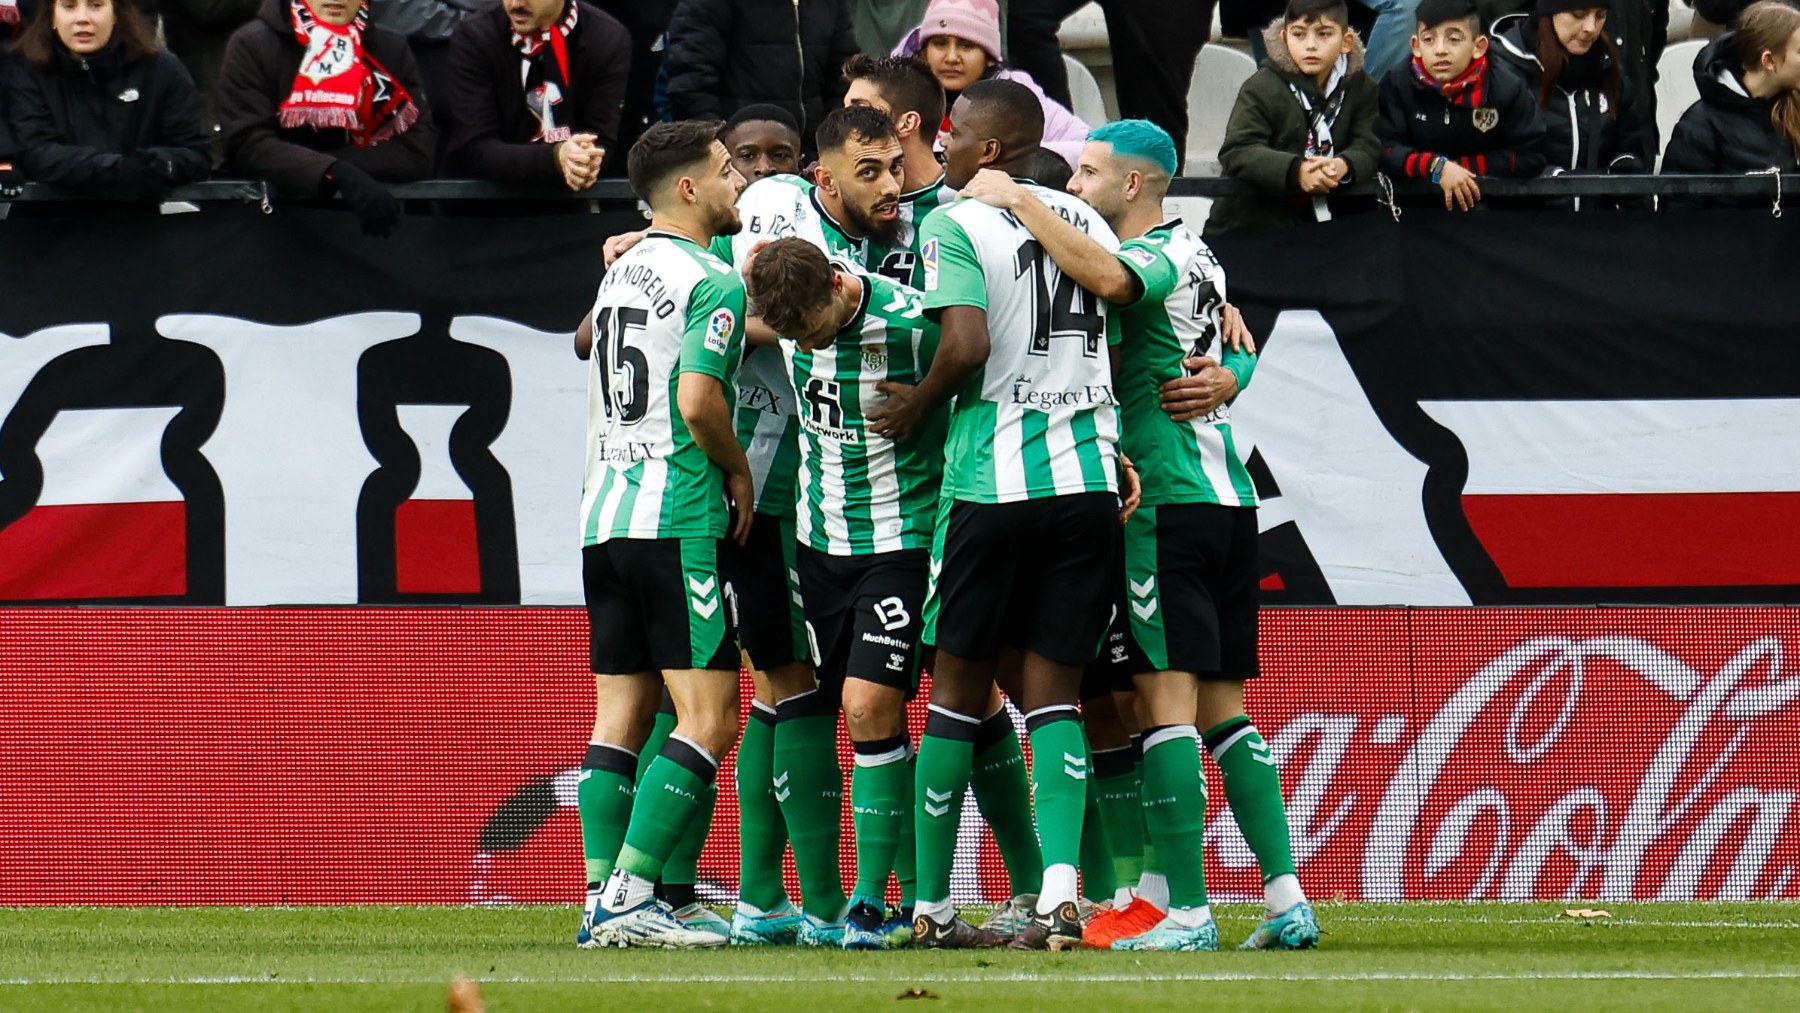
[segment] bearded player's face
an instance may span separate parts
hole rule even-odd
[[[903,229],[899,206],[905,154],[896,139],[869,141],[852,134],[841,148],[822,152],[822,163],[829,176],[829,185],[836,190],[846,225],[884,245],[894,245]]]

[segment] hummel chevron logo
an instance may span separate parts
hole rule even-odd
[[[579,771],[577,779],[577,784],[584,782],[592,777],[595,772],[594,770],[584,768]]]
[[[772,792],[775,798],[779,802],[785,802],[791,795],[791,789],[785,788],[781,788]]]
[[[778,776],[774,777],[772,782],[774,787],[782,787],[786,785],[790,778],[790,772],[785,771]]]
[[[1260,763],[1271,766],[1276,766],[1276,760],[1269,754],[1267,745],[1263,742],[1252,742],[1247,745],[1251,753],[1251,758]]]
[[[717,598],[703,599],[696,597],[690,599],[691,608],[701,619],[710,619],[717,610],[719,602]]]
[[[1085,757],[1065,752],[1063,757],[1064,765],[1063,772],[1070,778],[1078,780],[1085,780],[1087,776],[1086,766],[1087,761]]]
[[[1156,579],[1154,575],[1149,575],[1141,584],[1128,580],[1128,585],[1133,595],[1140,598],[1147,598],[1155,588]]]
[[[695,596],[702,598],[711,596],[716,587],[716,578],[708,576],[703,581],[690,576],[687,580],[689,587]]]
[[[1158,600],[1152,599],[1145,602],[1131,601],[1130,606],[1133,612],[1140,620],[1147,621],[1158,610]]]
[[[923,808],[928,816],[935,817],[942,817],[947,815],[950,811],[949,801],[954,797],[954,793],[949,791],[939,792],[927,787],[926,792],[927,800]]]

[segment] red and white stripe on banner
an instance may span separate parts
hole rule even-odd
[[[581,890],[578,827],[566,782],[592,724],[583,612],[577,609],[14,609],[0,610],[0,735],[0,904],[214,904],[574,901]],[[1296,861],[1309,893],[1357,898],[1800,898],[1800,676],[1790,670],[1800,642],[1800,608],[1666,608],[1265,610],[1262,678],[1250,685],[1251,708],[1283,770]],[[1213,896],[1258,896],[1256,863],[1214,789],[1204,859]],[[729,759],[722,767],[718,817],[699,866],[709,897],[729,896],[737,880],[734,789]],[[1007,883],[986,832],[968,827],[953,886],[961,899],[1004,897]]]
[[[1421,402],[1422,409],[1457,435],[1469,455],[1469,471],[1462,502],[1473,531],[1512,587],[1658,587],[1800,585],[1800,476],[1793,471],[1793,434],[1800,431],[1800,400],[1767,398],[1686,400],[1474,401]]]

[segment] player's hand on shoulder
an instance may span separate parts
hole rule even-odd
[[[645,238],[648,233],[648,229],[624,233],[610,237],[603,243],[603,266],[609,269],[617,259]]]
[[[992,169],[981,169],[974,176],[968,185],[958,192],[958,196],[971,198],[992,206],[1004,209],[1014,208],[1019,200],[1030,195],[1023,187],[1003,171]]]
[[[1221,307],[1221,329],[1224,342],[1237,351],[1254,355],[1258,351],[1256,343],[1241,313],[1236,306],[1227,302]]]
[[[881,381],[876,384],[877,391],[886,395],[886,400],[866,415],[872,430],[876,435],[901,442],[911,437],[918,427],[920,414],[917,403],[913,396],[914,386],[888,381]]]

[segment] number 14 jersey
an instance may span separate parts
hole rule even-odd
[[[964,198],[929,214],[920,230],[926,308],[972,306],[986,310],[990,344],[989,358],[958,393],[946,448],[944,492],[953,499],[976,503],[1000,503],[1117,489],[1116,460],[1119,421],[1109,359],[1109,324],[1104,303],[1068,278],[1011,213]],[[1095,209],[1070,194],[1027,183],[1029,192],[1111,252],[1118,249],[1117,237]]]

